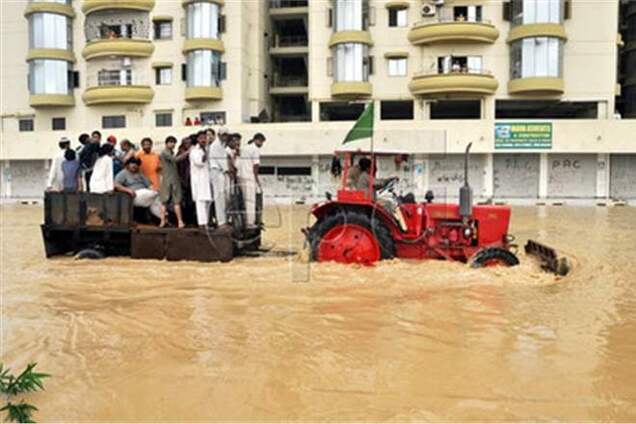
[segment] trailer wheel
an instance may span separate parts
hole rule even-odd
[[[515,254],[505,249],[499,248],[486,248],[476,253],[471,260],[471,268],[481,268],[499,266],[505,266],[510,267],[519,265],[519,261]]]
[[[87,248],[79,251],[75,257],[77,259],[85,259],[98,260],[103,259],[105,258],[105,254],[101,251],[96,249]]]
[[[395,245],[388,228],[378,219],[374,219],[366,214],[352,211],[342,211],[337,213],[327,215],[315,224],[312,230],[311,243],[311,259],[315,261],[331,261],[343,263],[362,263],[369,264],[381,260],[395,258]]]

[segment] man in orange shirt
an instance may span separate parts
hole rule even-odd
[[[141,140],[141,144],[142,150],[136,154],[136,158],[141,160],[140,172],[151,182],[151,188],[158,191],[160,188],[160,178],[159,174],[160,170],[160,157],[152,151],[153,143],[150,138],[147,137]]]

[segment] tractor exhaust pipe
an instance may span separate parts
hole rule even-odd
[[[459,198],[459,202],[460,216],[465,219],[466,219],[472,216],[473,198],[473,193],[468,181],[469,157],[471,146],[472,148],[472,142],[467,145],[465,153],[464,164],[464,185],[460,189]]]

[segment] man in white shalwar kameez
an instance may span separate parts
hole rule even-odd
[[[210,182],[207,144],[207,140],[205,132],[200,132],[197,137],[197,145],[192,148],[189,155],[192,198],[196,207],[197,221],[199,226],[206,227],[209,225],[209,210],[212,197]]]
[[[63,137],[58,144],[61,151],[54,156],[52,160],[47,181],[47,191],[64,191],[64,179],[62,165],[65,158],[65,151],[70,148],[70,139]]]
[[[228,132],[223,128],[219,130],[219,137],[213,137],[209,149],[209,163],[210,181],[213,190],[216,219],[219,227],[227,224],[226,202],[227,198],[226,174],[229,170],[228,155],[225,144],[220,137]]]

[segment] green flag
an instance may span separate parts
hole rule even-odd
[[[368,138],[373,138],[374,120],[374,104],[372,101],[369,105],[361,115],[353,127],[349,132],[345,138],[342,144],[345,144],[356,140]]]

